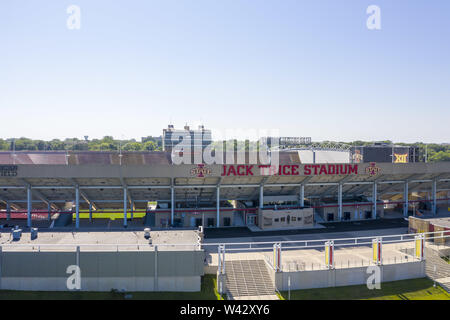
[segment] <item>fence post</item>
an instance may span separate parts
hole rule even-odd
[[[382,242],[381,238],[374,238],[376,239],[372,239],[373,260],[376,265],[381,265],[382,263]]]
[[[218,291],[221,295],[225,292],[223,283],[225,271],[225,245],[222,244],[218,246],[218,269],[217,278]]]
[[[155,261],[154,269],[155,267],[154,274],[154,291],[158,291],[158,257],[158,247],[156,244],[154,247]]]
[[[79,268],[80,264],[79,266],[80,262],[80,246],[77,246],[76,249],[76,264]]]
[[[327,269],[334,269],[334,241],[330,240],[330,241],[325,242],[325,264]]]
[[[291,288],[290,276],[288,276],[288,300],[290,300],[290,286]]]
[[[421,261],[424,259],[424,235],[416,235],[415,238],[415,257]]]
[[[273,244],[273,268],[276,272],[280,272],[282,268],[281,267],[281,243],[277,243]]]
[[[2,289],[2,268],[1,270],[2,264],[2,257],[3,255],[2,246],[0,246],[0,289]]]

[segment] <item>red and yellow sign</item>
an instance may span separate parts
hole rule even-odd
[[[211,169],[209,168],[204,164],[198,164],[196,168],[191,169],[191,175],[194,176],[200,177],[204,177],[211,174]]]
[[[378,167],[377,167],[375,162],[371,162],[369,166],[367,168],[366,166],[365,172],[371,176],[373,176],[377,175],[380,171],[381,169]]]
[[[292,176],[304,175],[308,176],[311,175],[341,175],[358,174],[358,164],[307,164],[303,166],[303,173],[299,164],[291,164],[289,165],[281,165],[277,166],[265,165],[223,165],[221,176],[253,176],[255,172],[259,172],[260,175],[269,175]]]

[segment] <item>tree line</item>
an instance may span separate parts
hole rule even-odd
[[[111,136],[106,136],[101,139],[97,139],[87,140],[89,139],[68,138],[64,140],[54,139],[49,141],[39,140],[35,140],[23,137],[19,138],[4,139],[0,139],[0,151],[56,151],[66,150],[77,151],[117,151],[121,150],[126,151],[162,151],[162,145],[161,138],[155,137],[145,137],[139,142],[134,139],[126,140],[119,140],[115,139]]]
[[[48,141],[42,140],[36,140],[23,137],[19,138],[0,139],[0,151],[59,151],[63,150],[82,151],[162,151],[162,141],[161,137],[151,137],[153,136],[143,137],[140,142],[134,139],[124,140],[115,139],[111,136],[106,136],[101,139],[89,139],[68,138],[63,140],[57,139],[53,139]],[[414,143],[395,143],[395,145],[404,146],[417,146],[419,149],[419,161],[424,161],[427,154],[427,161],[450,161],[450,144],[427,144],[420,142]],[[374,141],[362,141],[358,140],[351,142],[340,142],[326,141],[313,143],[317,147],[326,147],[332,144],[341,144],[351,146],[365,146],[372,145]],[[248,148],[259,143],[246,141],[242,142],[234,141],[236,149]],[[380,142],[390,144],[393,141],[387,140]],[[213,145],[217,145],[216,141]]]

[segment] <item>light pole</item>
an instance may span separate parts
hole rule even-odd
[[[122,165],[122,156],[123,158],[122,152],[122,144],[121,146],[122,140],[119,140],[119,165]],[[135,141],[129,141],[123,145],[123,147],[124,147],[129,144]]]
[[[437,269],[435,264],[434,267],[434,282],[433,287],[436,287],[436,273]]]
[[[15,160],[16,156],[15,151],[15,138],[12,138],[8,140],[11,140],[12,145],[12,149],[13,153],[12,154],[13,160],[13,164],[15,164]],[[10,148],[11,150],[11,147]]]

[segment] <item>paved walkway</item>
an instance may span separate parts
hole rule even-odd
[[[234,300],[279,300],[278,296],[276,295],[261,295],[259,296],[251,296],[235,297]]]
[[[283,271],[294,271],[317,270],[325,269],[325,261],[324,250],[321,248],[313,248],[311,249],[292,249],[288,250],[284,249],[282,252],[282,267]],[[335,261],[335,268],[339,269],[343,268],[367,266],[373,265],[372,257],[373,253],[371,245],[364,245],[362,246],[354,246],[336,247],[334,255]],[[411,262],[417,260],[412,255],[414,251],[414,241],[399,243],[389,243],[383,245],[383,264],[389,264]],[[263,252],[226,252],[225,261],[245,260],[256,259],[264,259],[270,263],[273,256],[271,251]],[[218,255],[215,253],[211,253],[208,258],[208,265],[214,267],[218,265]]]
[[[441,286],[441,287],[449,293],[450,293],[450,277],[445,277],[447,278],[442,278],[434,280]]]

